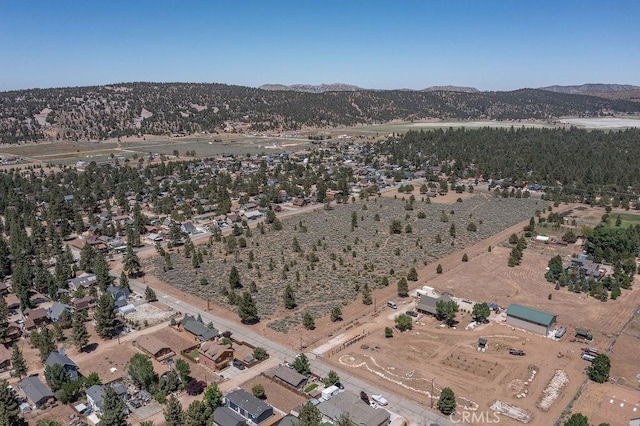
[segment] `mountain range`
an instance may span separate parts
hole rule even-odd
[[[598,92],[598,96],[565,93],[561,90],[583,91],[594,90],[593,86],[577,89],[524,89],[500,92],[480,92],[473,89],[450,86],[433,87],[423,90],[364,90],[355,86],[340,84],[323,85],[266,86],[272,90],[212,83],[145,83],[139,82],[97,86],[23,90],[0,92],[0,143],[15,143],[45,140],[98,140],[144,134],[160,135],[227,132],[294,131],[309,128],[325,128],[383,123],[394,120],[415,121],[429,119],[452,120],[517,120],[536,119],[551,120],[561,117],[591,117],[640,113],[640,103],[623,98],[637,90],[622,91],[623,86],[606,85],[598,90],[619,90],[614,92]]]

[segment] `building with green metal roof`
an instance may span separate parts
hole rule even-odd
[[[514,327],[520,328],[537,333],[542,334],[546,336],[553,327],[556,321],[556,315],[517,304],[513,304],[508,307],[506,312],[507,316],[506,323]]]

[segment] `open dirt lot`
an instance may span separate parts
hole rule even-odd
[[[257,384],[262,384],[265,389],[265,392],[267,397],[265,401],[270,404],[288,414],[293,409],[307,402],[308,399],[293,391],[288,389],[284,386],[277,384],[271,379],[263,375],[259,375],[242,384],[241,388],[250,393],[253,386]]]
[[[128,342],[123,342],[119,345],[114,345],[107,347],[99,348],[97,354],[87,354],[94,356],[78,357],[73,357],[74,361],[78,364],[83,375],[87,375],[92,372],[97,372],[103,383],[107,383],[121,378],[127,376],[126,366],[131,357],[140,352]],[[111,371],[112,367],[117,370]]]
[[[609,383],[601,384],[590,382],[580,397],[575,403],[572,408],[572,413],[580,412],[587,416],[590,424],[597,425],[601,423],[607,423],[611,425],[627,425],[629,420],[640,417],[640,393],[621,386]]]
[[[531,333],[524,332],[493,322],[469,331],[462,329],[442,329],[438,321],[429,316],[421,316],[416,323],[413,330],[405,333],[395,333],[392,339],[383,338],[383,324],[392,324],[386,316],[381,315],[376,320],[377,325],[369,336],[325,359],[355,374],[423,404],[430,404],[432,392],[435,403],[442,388],[448,386],[454,390],[460,408],[464,407],[485,411],[497,400],[516,406],[529,412],[532,420],[530,424],[551,424],[556,420],[585,378],[583,370],[587,363],[580,359],[579,344],[556,342]],[[544,390],[558,369],[567,374],[569,382],[560,389],[559,397],[551,399],[548,410],[538,408]],[[488,349],[483,353],[476,350],[479,336],[488,339]],[[524,350],[527,356],[517,357],[508,354],[508,349],[513,347]],[[501,417],[501,424],[514,425],[523,424],[512,419]],[[470,320],[468,315],[459,315],[460,325],[467,324]]]

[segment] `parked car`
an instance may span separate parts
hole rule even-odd
[[[392,301],[388,301],[387,304],[387,306],[393,309],[397,309],[397,305],[396,303]]]
[[[520,356],[524,356],[525,354],[525,352],[521,350],[512,348],[512,349],[509,350],[509,352],[511,355]]]
[[[236,359],[234,359],[232,363],[234,367],[235,367],[240,370],[244,370],[246,368],[244,364],[240,361]]]
[[[381,394],[379,395],[372,395],[371,398],[377,403],[384,406],[388,404],[388,402]]]
[[[338,382],[334,385],[336,386],[340,389],[342,389],[340,390],[344,389],[344,385],[340,382]]]
[[[408,310],[410,311],[406,311],[406,315],[408,315],[412,317],[418,317],[418,313],[416,311]]]

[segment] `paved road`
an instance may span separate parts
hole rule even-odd
[[[346,388],[358,394],[362,389],[369,395],[382,393],[389,402],[387,409],[408,419],[412,425],[429,425],[436,422],[444,426],[455,425],[448,418],[444,418],[426,409],[431,402],[425,398],[424,405],[419,405],[400,396],[392,394],[350,374],[348,370],[344,370],[325,364],[312,353],[307,353],[313,372],[321,376],[326,376],[330,369],[336,370]],[[154,289],[158,300],[176,311],[195,316],[200,315],[205,323],[212,321],[218,329],[231,331],[235,337],[266,349],[271,356],[283,361],[292,361],[297,354],[297,352],[279,344],[251,330],[247,327],[239,325],[222,317],[202,310],[192,305]],[[131,279],[129,283],[132,290],[140,294],[144,294],[146,284]]]

